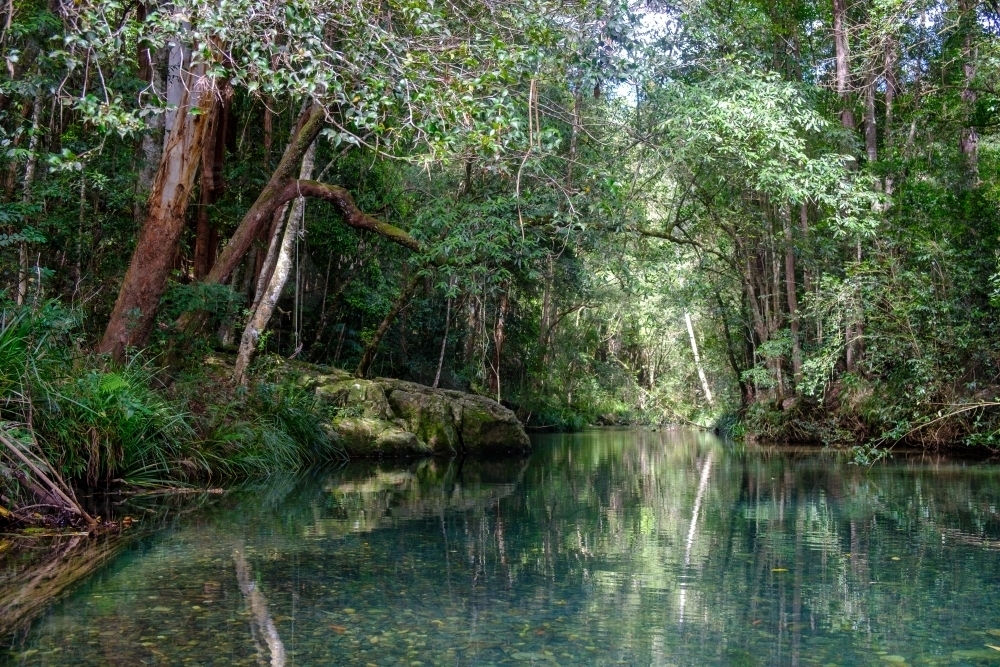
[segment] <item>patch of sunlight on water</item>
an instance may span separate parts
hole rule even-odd
[[[361,462],[332,473],[314,473],[294,483],[278,481],[264,492],[238,492],[129,548],[23,632],[0,662],[12,665],[378,665],[498,665],[801,666],[1000,665],[1000,468],[931,458],[898,459],[869,469],[850,466],[833,452],[734,445],[697,432],[601,430],[572,435],[538,437],[532,458],[516,462],[428,461],[407,465]]]

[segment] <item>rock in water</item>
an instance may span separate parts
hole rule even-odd
[[[314,389],[321,402],[340,408],[342,415],[329,421],[329,433],[342,443],[349,455],[357,457],[399,457],[454,454],[461,453],[492,456],[530,451],[530,441],[514,413],[490,398],[456,391],[436,389],[410,382],[380,378],[368,380],[355,378],[343,371],[313,368],[297,363],[295,369],[305,387]]]

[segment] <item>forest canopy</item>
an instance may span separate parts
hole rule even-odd
[[[178,442],[233,422],[228,415],[174,423],[169,410],[197,415],[221,401],[251,400],[266,414],[278,404],[255,393],[278,357],[483,394],[510,405],[530,427],[564,429],[599,423],[693,423],[766,439],[890,447],[896,443],[998,446],[1000,390],[1000,235],[997,131],[999,8],[972,0],[825,0],[644,2],[241,0],[120,1],[4,0],[0,10],[0,419],[40,433],[52,456],[82,476],[122,466],[121,428],[107,425],[108,461],[88,464],[67,442],[80,434],[60,402],[75,391],[106,398],[125,385],[155,422],[155,437]],[[224,358],[233,395],[208,395],[197,373],[207,358]]]

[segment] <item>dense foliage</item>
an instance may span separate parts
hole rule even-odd
[[[719,2],[424,2],[52,2],[13,0],[0,9],[0,393],[0,415],[20,442],[35,442],[72,479],[101,479],[293,466],[330,447],[302,412],[304,398],[258,380],[260,352],[493,395],[536,428],[633,421],[716,423],[737,434],[885,448],[895,443],[997,445],[1000,392],[1000,229],[996,139],[998,20],[994,5],[966,0]],[[237,356],[233,384],[217,395],[206,389],[204,358]]]

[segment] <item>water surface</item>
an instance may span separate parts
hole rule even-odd
[[[14,638],[1,663],[22,665],[409,665],[605,665],[700,666],[1000,665],[1000,467],[931,457],[901,457],[869,469],[852,466],[834,452],[743,446],[691,431],[600,431],[538,438],[531,459],[499,462],[426,461],[407,465],[362,463],[229,495],[134,544]]]

